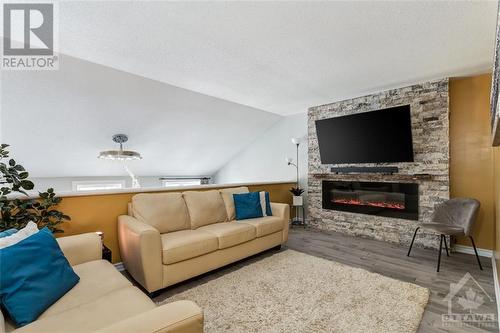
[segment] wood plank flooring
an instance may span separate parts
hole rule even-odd
[[[479,269],[475,256],[461,253],[452,253],[447,257],[443,250],[440,272],[436,273],[437,251],[414,247],[410,257],[405,256],[409,248],[389,243],[332,233],[294,228],[290,233],[289,240],[286,247],[302,252],[373,272],[400,280],[417,284],[430,289],[431,293],[430,299],[418,332],[498,332],[498,323],[493,327],[444,327],[442,321],[442,314],[448,313],[448,303],[443,300],[450,290],[450,283],[458,283],[465,273],[469,272],[492,298],[492,302],[484,296],[485,302],[477,311],[481,313],[497,313],[494,286],[491,258],[480,257],[484,271]],[[481,295],[481,291],[472,282],[465,285]]]
[[[311,230],[295,227],[290,232],[289,239],[284,249],[288,248],[305,253],[384,275],[396,279],[417,284],[430,289],[431,295],[418,332],[498,332],[498,323],[494,322],[495,327],[444,327],[442,323],[442,314],[448,313],[448,303],[442,299],[449,293],[450,283],[457,283],[468,271],[494,300],[489,301],[485,295],[485,302],[476,312],[497,314],[491,258],[481,257],[484,270],[480,271],[474,256],[466,254],[454,253],[449,257],[443,252],[441,267],[441,272],[436,272],[437,251],[430,250],[413,247],[411,258],[406,256],[407,247],[373,240],[347,236],[342,234]],[[163,290],[153,299],[159,303],[172,295],[216,277],[227,273],[272,254],[271,250],[198,277]],[[482,292],[470,282],[467,286],[479,294]]]

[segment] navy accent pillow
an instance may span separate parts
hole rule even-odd
[[[38,232],[16,244],[0,249],[0,302],[17,326],[23,326],[37,319],[39,315],[76,285],[80,279],[74,271],[65,257],[53,235],[46,227]]]
[[[272,211],[270,203],[270,199],[269,192],[265,192],[265,196],[266,210],[266,215],[268,216],[272,216]]]
[[[17,233],[18,230],[14,228],[10,229],[0,232],[0,238],[1,238],[13,235],[13,234]]]
[[[260,202],[260,197],[259,192],[251,192],[249,193],[237,194],[233,194],[234,204],[235,206],[236,220],[241,220],[254,218],[263,217],[263,214]]]

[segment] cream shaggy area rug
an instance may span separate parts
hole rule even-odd
[[[185,299],[195,301],[205,312],[205,332],[210,333],[229,332],[233,333],[268,332],[276,333],[337,332],[416,332],[429,297],[429,290],[413,284],[392,279],[376,274],[291,250],[287,250],[272,255],[169,297],[163,303]]]

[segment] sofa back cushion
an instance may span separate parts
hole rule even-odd
[[[183,193],[186,204],[187,205],[191,222],[191,228],[195,229],[205,225],[226,221],[227,215],[223,199],[218,189],[208,191],[187,191]]]
[[[236,216],[235,215],[235,207],[234,203],[233,194],[236,194],[249,193],[249,191],[248,187],[237,187],[235,188],[229,188],[221,189],[220,191],[225,205],[228,221],[230,221],[235,220]]]
[[[132,199],[132,212],[134,217],[147,224],[155,228],[161,233],[166,233],[181,230],[190,229],[190,222],[188,212],[182,193],[172,192],[174,193],[146,193],[134,195]]]

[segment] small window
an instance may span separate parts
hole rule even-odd
[[[110,181],[72,181],[72,187],[73,191],[91,191],[108,190],[112,190],[121,189],[125,188],[125,180],[114,180]]]
[[[201,185],[201,179],[163,179],[162,182],[162,187],[169,187],[186,186],[190,186]]]
[[[209,178],[205,177],[202,177],[198,178],[160,178],[160,179],[162,183],[162,187],[172,187],[189,186],[193,186],[207,184],[209,183]]]

